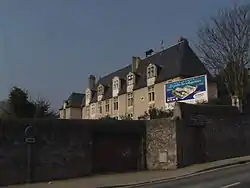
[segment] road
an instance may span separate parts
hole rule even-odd
[[[226,168],[205,173],[186,178],[168,182],[143,186],[140,188],[250,188],[250,164],[248,163],[249,164],[245,164],[230,168]]]

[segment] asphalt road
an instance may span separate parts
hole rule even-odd
[[[222,170],[217,170],[201,174],[186,178],[178,180],[168,182],[164,183],[154,184],[140,187],[143,188],[250,188],[250,164],[248,163],[249,164],[245,164],[234,167],[221,169]]]

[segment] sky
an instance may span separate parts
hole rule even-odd
[[[32,99],[36,99],[40,97],[47,99],[52,103],[54,109],[58,109],[64,100],[68,98],[71,92],[79,92],[83,93],[88,84],[88,77],[91,73],[98,78],[125,66],[132,62],[132,56],[139,56],[144,57],[144,52],[151,48],[159,52],[163,39],[165,48],[174,44],[178,41],[179,37],[183,36],[188,39],[191,45],[197,42],[196,32],[203,22],[216,13],[218,9],[224,7],[231,6],[237,1],[229,0],[125,0],[5,0],[0,0],[0,100],[5,100],[8,96],[9,90],[14,86],[22,87],[28,90]]]

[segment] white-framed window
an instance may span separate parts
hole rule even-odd
[[[113,82],[113,90],[115,90],[119,89],[119,79],[114,79]]]
[[[131,73],[130,72],[127,76],[127,85],[133,85],[134,83],[134,75]]]
[[[104,93],[104,89],[102,85],[99,85],[97,89],[98,95],[103,95]]]
[[[98,111],[101,115],[103,113],[102,106],[102,102],[100,102],[102,101],[98,102]]]
[[[129,106],[133,106],[134,99],[133,101],[134,98],[133,93],[134,92],[131,92],[127,94],[128,107]]]
[[[92,104],[91,107],[91,113],[92,115],[95,114],[96,109],[95,108],[95,104]]]
[[[147,78],[151,78],[156,76],[156,69],[155,65],[150,64],[147,68]]]
[[[86,98],[90,99],[91,97],[91,93],[88,89],[88,91],[86,91]]]
[[[86,106],[86,117],[90,117],[90,107],[88,106]]]
[[[149,86],[148,89],[148,98],[149,102],[155,101],[155,95],[154,86]]]
[[[108,112],[110,111],[109,104],[110,103],[109,100],[106,100],[105,103],[105,111]]]
[[[87,104],[88,106],[91,100],[91,92],[88,88],[85,93],[86,106]]]
[[[114,110],[118,110],[118,97],[114,97],[113,106],[114,104]]]

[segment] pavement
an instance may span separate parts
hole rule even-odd
[[[250,156],[234,158],[207,163],[194,165],[187,167],[174,170],[156,171],[147,171],[131,173],[114,174],[106,175],[102,175],[82,178],[57,181],[48,182],[42,183],[30,184],[10,186],[7,187],[14,188],[62,188],[60,187],[69,188],[99,188],[128,187],[144,187],[148,186],[154,188],[158,188],[153,186],[177,187],[175,185],[167,184],[166,183],[182,181],[189,178],[193,179],[196,175],[197,177],[203,174],[214,173],[218,170],[235,169],[241,166],[246,166],[250,169],[249,165],[243,164],[250,162]],[[197,179],[193,180],[192,179],[193,183],[202,182],[202,179]],[[208,182],[209,181],[206,177],[203,178]],[[225,180],[227,173],[225,173]],[[195,188],[192,184],[190,186]],[[245,180],[243,181],[241,177],[242,182],[245,182]],[[179,186],[181,187],[183,185],[176,185]],[[215,176],[219,179],[220,177]],[[233,174],[232,172],[228,174]],[[250,174],[247,175],[250,177]],[[238,173],[236,170],[236,174]]]
[[[136,188],[249,188],[250,186],[250,163],[244,164],[236,166],[238,167],[224,168],[216,171],[212,171],[207,173],[205,173],[187,178],[180,179],[175,181],[157,183],[149,185],[145,185]]]

